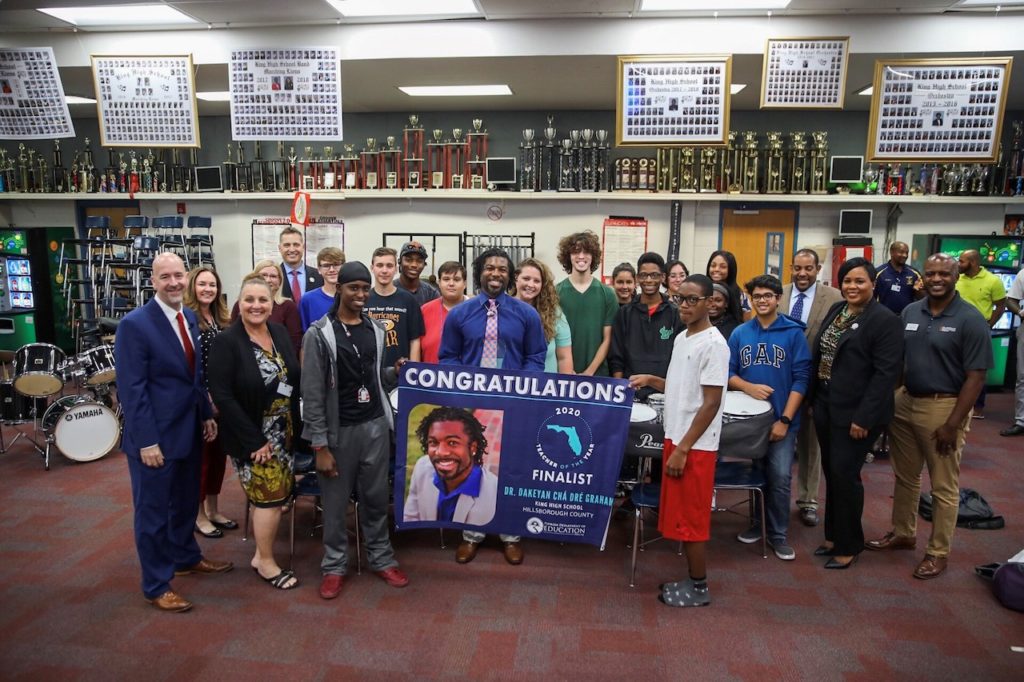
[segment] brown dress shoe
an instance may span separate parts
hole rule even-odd
[[[894,531],[890,531],[881,538],[868,541],[864,544],[866,549],[877,551],[888,550],[913,550],[916,546],[916,538],[912,537],[896,535]]]
[[[468,563],[474,559],[477,553],[479,547],[479,543],[463,541],[456,550],[456,562],[462,564]]]
[[[175,576],[182,576],[194,573],[203,574],[214,574],[230,572],[233,568],[233,564],[228,561],[217,561],[204,558],[193,566],[175,571]]]
[[[194,605],[173,591],[170,590],[153,599],[146,599],[147,603],[151,604],[159,610],[166,612],[185,612],[190,610]]]
[[[926,580],[938,577],[945,571],[948,561],[947,557],[940,557],[929,554],[926,554],[913,573],[914,577],[919,579]]]
[[[521,565],[524,559],[524,552],[519,542],[508,542],[504,544],[503,552],[505,560],[512,565]]]

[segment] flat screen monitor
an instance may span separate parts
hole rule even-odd
[[[198,166],[194,168],[195,178],[195,190],[198,192],[219,192],[223,191],[221,172],[220,166]]]
[[[870,234],[871,228],[873,211],[870,209],[845,209],[840,211],[839,230],[839,235],[863,235]]]
[[[836,184],[854,184],[862,182],[863,172],[863,156],[832,156],[830,162],[830,173],[829,182]]]
[[[1015,320],[1018,318],[1011,311],[1006,310],[997,322],[993,327],[994,330],[1004,331],[1008,331],[1015,328]]]
[[[486,160],[486,174],[488,184],[497,185],[515,185],[517,181],[516,172],[516,157],[488,157]]]

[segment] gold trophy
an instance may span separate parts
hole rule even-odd
[[[768,139],[768,148],[766,162],[766,193],[771,194],[780,194],[785,193],[786,182],[783,172],[783,142],[781,132],[774,131],[767,133]]]
[[[667,148],[663,147],[658,149],[656,159],[659,170],[657,178],[657,191],[674,192],[678,190],[678,178],[675,172],[679,166],[679,150],[674,148]]]
[[[717,148],[713,147],[705,147],[701,149],[700,176],[699,191],[703,193],[719,192],[719,178],[717,172],[719,165],[719,153]]]
[[[811,133],[813,142],[810,158],[811,167],[810,188],[810,194],[827,194],[827,165],[829,149],[828,145],[827,132],[823,131],[816,131]]]
[[[759,193],[760,155],[758,144],[757,133],[753,131],[747,131],[743,133],[741,168],[740,179],[743,193]]]
[[[792,145],[789,154],[789,181],[788,185],[790,193],[799,194],[804,194],[808,193],[807,182],[807,175],[808,163],[806,133],[799,131],[792,133]]]
[[[740,193],[742,186],[739,179],[739,170],[741,166],[742,150],[738,143],[738,132],[728,130],[726,147],[721,156],[721,183],[722,191],[732,194]]]
[[[698,173],[696,163],[696,156],[694,147],[683,147],[681,150],[681,155],[679,177],[679,191],[683,193],[697,193]]]

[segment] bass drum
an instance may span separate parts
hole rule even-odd
[[[72,395],[63,397],[54,402],[46,411],[42,420],[42,428],[51,437],[58,450],[68,458],[78,462],[87,462],[101,458],[116,448],[120,435],[120,423],[114,412],[105,405],[88,397]]]

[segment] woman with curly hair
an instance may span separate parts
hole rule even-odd
[[[200,265],[189,273],[183,302],[197,315],[200,331],[199,336],[205,388],[209,389],[208,360],[214,340],[218,334],[230,324],[230,318],[222,294],[222,282],[211,265]],[[200,486],[200,504],[195,524],[196,531],[208,538],[221,538],[224,530],[238,529],[237,522],[226,517],[219,511],[218,502],[226,467],[226,456],[219,437],[203,444]]]
[[[600,241],[595,233],[589,230],[568,235],[560,240],[558,248],[558,261],[569,276],[557,285],[556,290],[560,305],[572,331],[574,371],[578,374],[592,376],[608,376],[609,372],[606,360],[611,342],[612,325],[619,308],[617,298],[614,292],[592,274],[600,267],[602,254]]]
[[[545,264],[534,258],[527,258],[520,262],[514,273],[509,289],[511,295],[533,306],[539,313],[548,347],[545,363],[545,371],[566,374],[573,374],[573,363],[571,333],[569,325],[559,306],[559,300],[553,282],[553,276],[550,270]]]

